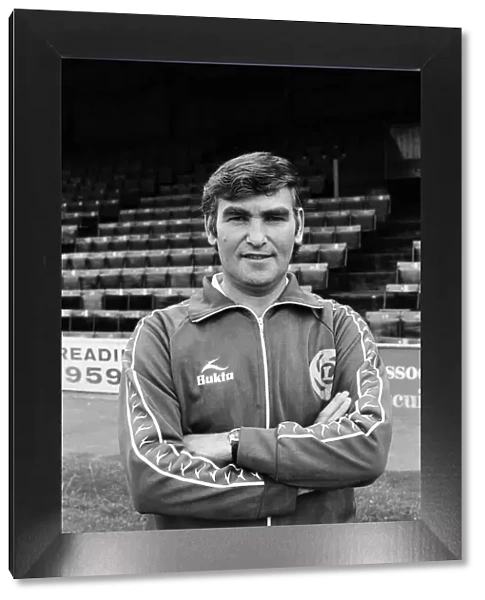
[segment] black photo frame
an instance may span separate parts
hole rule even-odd
[[[172,572],[407,563],[461,559],[461,33],[461,28],[414,27],[49,11],[15,10],[10,17],[10,542],[9,568],[14,578],[165,573]],[[61,389],[60,385],[61,243],[61,62],[74,58],[123,60],[413,70],[421,73],[422,95],[422,231],[426,257],[422,271],[422,333],[421,492],[421,517],[420,521],[239,529],[61,534]],[[29,364],[29,376],[25,376],[25,364]]]

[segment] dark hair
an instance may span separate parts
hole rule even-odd
[[[299,179],[297,171],[293,164],[287,160],[267,152],[255,152],[237,157],[228,161],[219,167],[209,179],[204,187],[202,199],[202,210],[208,221],[208,228],[216,235],[216,218],[219,199],[230,200],[243,199],[255,195],[272,195],[285,187],[289,188],[294,200],[294,209],[301,207],[302,205],[299,193]]]

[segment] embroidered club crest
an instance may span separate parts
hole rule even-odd
[[[334,375],[336,360],[336,353],[335,349],[326,349],[318,352],[312,360],[309,367],[312,386],[316,394],[322,399],[328,401],[331,397]]]

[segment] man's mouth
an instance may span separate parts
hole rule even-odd
[[[271,256],[272,255],[268,254],[248,253],[247,253],[242,256],[245,258],[251,260],[262,260],[270,258]]]

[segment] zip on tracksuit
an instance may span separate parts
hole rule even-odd
[[[288,272],[288,284],[276,302],[260,318],[248,308],[234,303],[221,292],[216,280],[205,279],[204,286],[187,301],[153,313],[140,321],[123,354],[123,368],[119,399],[119,436],[121,455],[134,505],[139,512],[154,515],[154,526],[162,529],[349,522],[355,515],[353,487],[371,484],[385,470],[391,439],[391,406],[388,380],[373,337],[363,319],[350,308],[301,290],[292,274]],[[183,435],[224,432],[241,426],[237,465],[219,465],[207,458],[190,453],[183,443]],[[325,425],[315,423],[315,418],[336,393],[347,389],[352,399],[351,409],[343,418]],[[298,496],[298,488],[312,488],[312,492]]]

